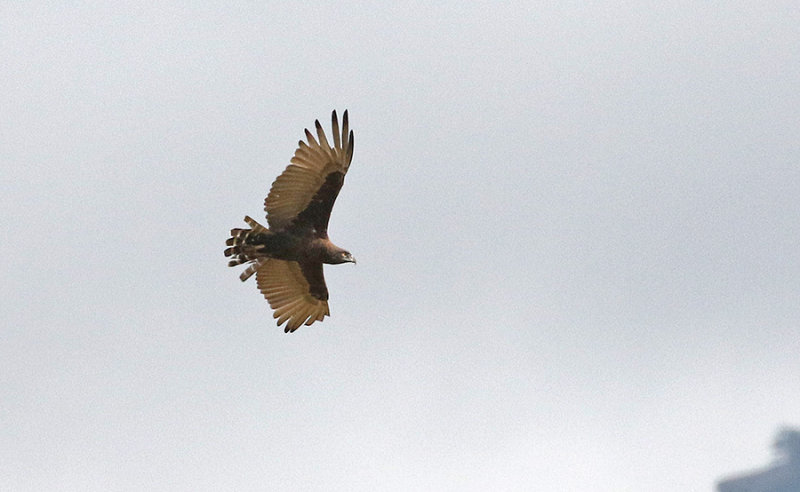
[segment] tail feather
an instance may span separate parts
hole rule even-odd
[[[260,224],[249,216],[245,216],[244,221],[249,225],[250,225],[253,231],[258,232],[264,233],[265,232],[270,232],[267,228]]]
[[[273,234],[269,230],[248,216],[243,220],[252,228],[248,229],[237,228],[231,229],[231,237],[226,240],[226,245],[230,246],[224,250],[224,255],[231,258],[227,265],[231,267],[250,262],[252,262],[240,275],[241,280],[244,281],[254,274],[267,258],[263,251],[263,245],[261,244],[252,242],[256,235]]]
[[[253,261],[240,275],[240,280],[243,282],[250,278],[254,274],[255,274],[260,267],[269,259],[267,258],[260,258]]]

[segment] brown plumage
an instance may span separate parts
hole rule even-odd
[[[229,266],[249,263],[240,276],[243,282],[255,274],[257,286],[269,303],[279,326],[286,322],[285,332],[292,332],[303,324],[309,325],[329,315],[328,293],[323,274],[323,263],[336,264],[356,261],[349,252],[334,245],[328,238],[327,229],[331,211],[342,185],[353,155],[353,133],[349,129],[347,110],[343,115],[341,133],[336,113],[332,112],[333,147],[330,145],[318,120],[315,123],[317,140],[307,128],[305,132],[307,142],[300,141],[290,164],[274,182],[264,204],[269,228],[263,226],[248,216],[244,219],[251,229],[232,228],[224,255],[231,258]]]

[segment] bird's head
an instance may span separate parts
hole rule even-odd
[[[352,263],[356,264],[356,260],[350,252],[346,251],[342,251],[340,254],[341,263],[351,262]]]
[[[324,263],[333,264],[352,263],[356,263],[355,259],[350,252],[336,246],[330,245],[325,253],[325,258],[323,261]]]

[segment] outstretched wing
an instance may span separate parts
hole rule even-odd
[[[269,225],[272,230],[281,230],[291,227],[309,227],[315,229],[318,236],[327,238],[327,227],[332,207],[341,187],[353,156],[353,133],[349,129],[347,110],[343,115],[341,133],[335,110],[332,114],[333,147],[331,147],[318,120],[315,123],[317,140],[308,129],[304,130],[308,142],[300,141],[290,164],[274,182],[268,195],[265,200],[265,208]]]
[[[286,322],[285,332],[293,332],[303,324],[310,325],[315,321],[322,321],[325,316],[330,314],[327,300],[328,294],[323,275],[322,263],[316,262],[301,263],[274,259],[260,259],[260,265],[256,273],[257,286],[269,303],[279,326]]]

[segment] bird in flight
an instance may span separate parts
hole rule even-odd
[[[249,264],[239,277],[244,282],[255,273],[257,286],[273,310],[278,326],[286,323],[284,332],[293,332],[303,324],[309,325],[329,315],[328,293],[323,274],[323,264],[357,263],[351,253],[335,245],[329,240],[327,231],[331,210],[341,188],[353,155],[353,133],[349,128],[347,110],[343,114],[341,132],[336,112],[332,112],[333,146],[329,143],[319,121],[315,121],[317,138],[306,128],[305,133],[307,142],[301,140],[290,163],[281,175],[276,178],[264,203],[269,228],[263,226],[248,216],[243,219],[251,228],[233,228],[223,255],[230,257],[229,266]]]

